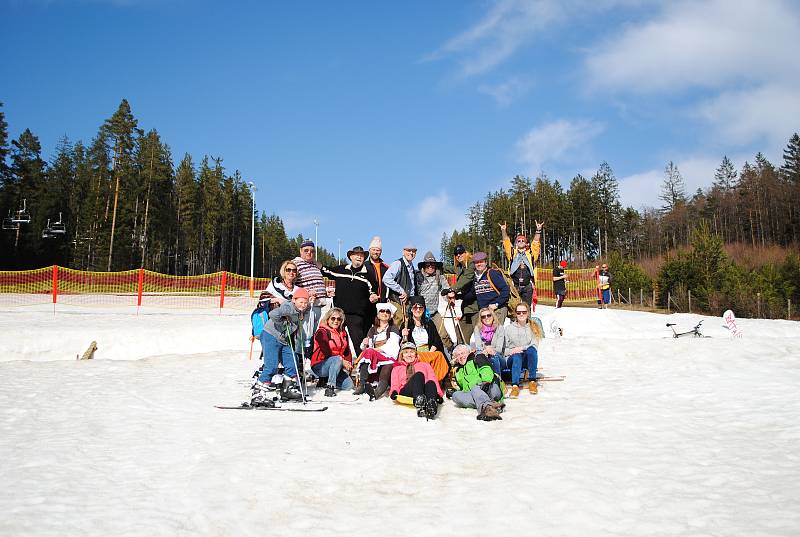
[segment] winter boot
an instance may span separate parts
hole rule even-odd
[[[283,402],[295,400],[302,400],[303,398],[298,385],[296,379],[284,378],[280,388],[280,398]]]
[[[532,379],[529,383],[529,390],[530,394],[537,394],[538,392],[538,385],[536,381]]]
[[[327,386],[324,393],[325,397],[334,397],[337,395],[334,387],[330,386]]]
[[[477,418],[478,420],[487,421],[501,420],[502,418],[499,413],[495,406],[491,404],[486,404],[478,415]]]
[[[376,399],[376,395],[375,390],[371,383],[367,382],[364,386],[364,392],[368,394],[369,396],[369,401],[373,401]]]
[[[487,403],[491,406],[499,413],[503,412],[505,408],[505,403],[494,401]]]
[[[426,417],[426,411],[425,409],[428,401],[425,395],[417,395],[414,399],[414,405],[417,409],[417,417]]]
[[[424,409],[424,413],[427,420],[431,420],[435,418],[438,412],[439,405],[436,398],[428,398],[425,405]]]
[[[252,395],[250,403],[250,407],[263,407],[274,408],[276,405],[273,397],[269,395],[264,392],[260,392]]]
[[[389,383],[384,380],[380,380],[375,391],[375,399],[380,399],[384,395],[385,395],[389,388]]]
[[[366,393],[366,389],[365,387],[366,383],[361,383],[360,385],[353,390],[353,395],[360,395]]]
[[[252,394],[258,393],[267,392],[274,394],[276,388],[273,383],[268,381],[264,382],[260,381],[257,379],[251,387]]]

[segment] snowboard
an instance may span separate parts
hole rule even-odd
[[[724,312],[722,317],[725,322],[725,326],[730,332],[732,338],[739,338],[743,337],[743,333],[741,329],[739,329],[736,323],[736,319],[735,315],[732,310],[729,309]]]
[[[253,410],[276,411],[303,412],[321,412],[327,410],[327,406],[312,408],[296,407],[298,408],[290,407],[281,407],[277,406],[273,407],[263,406],[252,406],[247,403],[243,403],[239,406],[223,406],[215,405],[215,408],[220,409],[231,410],[235,409],[242,410]]]

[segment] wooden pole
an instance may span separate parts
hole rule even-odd
[[[688,312],[691,313],[691,290],[689,290],[687,291],[688,299]]]

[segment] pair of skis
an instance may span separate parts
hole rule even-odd
[[[268,406],[258,405],[254,406],[247,403],[243,403],[238,406],[214,406],[218,409],[229,410],[252,410],[296,412],[320,412],[328,410],[328,406],[325,406],[313,408],[299,407],[275,406]]]

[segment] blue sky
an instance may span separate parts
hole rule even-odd
[[[619,177],[625,205],[655,205],[666,162],[675,161],[690,191],[709,184],[724,154],[739,166],[760,150],[777,164],[791,134],[800,128],[800,3],[788,1],[539,0],[366,2],[300,2],[169,0],[0,0],[0,94],[12,138],[28,127],[39,136],[48,159],[61,136],[88,142],[125,97],[143,129],[156,128],[170,145],[176,162],[188,151],[198,163],[204,154],[223,157],[223,165],[257,184],[257,207],[282,216],[290,234],[314,235],[313,218],[320,219],[319,243],[333,251],[368,242],[373,233],[383,236],[386,259],[396,258],[408,240],[437,253],[441,233],[463,225],[465,208],[520,174],[533,177],[542,172],[566,185],[577,172],[589,177],[605,159]]]

